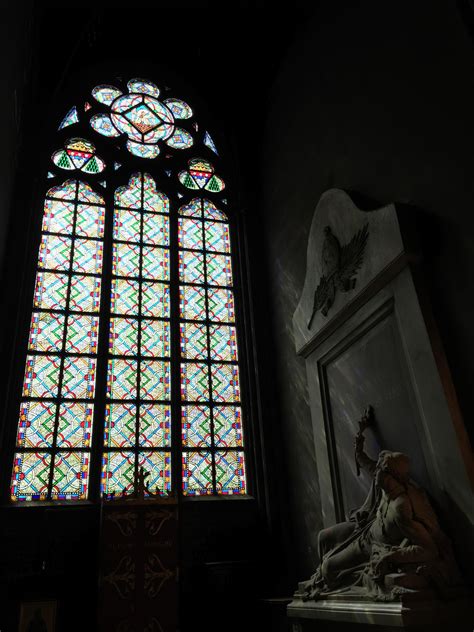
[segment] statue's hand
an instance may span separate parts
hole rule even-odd
[[[362,451],[364,446],[365,438],[363,434],[361,433],[357,433],[355,437],[354,442],[355,451],[358,452]]]
[[[392,570],[393,558],[393,553],[386,553],[378,558],[377,560],[372,563],[372,568],[375,580],[381,580]]]

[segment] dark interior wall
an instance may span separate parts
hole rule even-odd
[[[462,6],[449,1],[382,3],[370,0],[353,3],[322,1],[319,8],[297,38],[274,83],[262,160],[263,182],[262,209],[271,285],[269,313],[273,314],[273,343],[275,351],[275,382],[288,478],[288,510],[292,520],[291,548],[296,552],[294,570],[300,580],[314,571],[316,560],[316,536],[321,524],[318,494],[331,492],[318,489],[304,362],[295,356],[291,320],[302,290],[305,275],[307,239],[313,212],[322,192],[332,187],[355,191],[383,204],[393,202],[409,203],[426,211],[425,241],[426,275],[435,314],[468,431],[473,434],[474,393],[471,386],[474,369],[474,302],[472,298],[472,280],[474,273],[474,224],[473,135],[472,116],[474,100],[473,47]]]

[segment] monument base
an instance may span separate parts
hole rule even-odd
[[[304,632],[318,629],[321,632],[321,621],[355,624],[353,630],[361,630],[365,630],[367,625],[382,626],[392,629],[425,630],[441,630],[454,629],[458,632],[472,632],[473,626],[473,615],[472,608],[467,599],[463,599],[443,602],[433,600],[405,602],[372,602],[353,599],[349,598],[323,599],[316,601],[304,601],[300,599],[295,599],[287,606],[287,616],[290,621],[292,632]]]

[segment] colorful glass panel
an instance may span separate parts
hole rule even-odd
[[[123,241],[140,244],[141,234],[141,215],[139,212],[116,208],[114,211],[114,231],[113,235],[115,240]]]
[[[33,312],[30,329],[29,342],[29,349],[32,351],[42,351],[49,352],[60,351],[62,347],[64,327],[64,315],[50,312]]]
[[[169,250],[161,248],[142,246],[142,274],[144,278],[151,280],[169,280]]]
[[[211,201],[205,199],[202,201],[203,209],[203,215],[204,219],[216,220],[221,221],[227,221],[227,216],[214,205]]]
[[[27,397],[32,397],[41,399],[54,397],[57,395],[60,370],[60,358],[52,355],[28,355],[26,361],[25,374],[23,386],[23,395]]]
[[[100,290],[101,282],[100,277],[73,275],[71,282],[69,307],[71,311],[88,312],[96,312],[99,310],[100,300]]]
[[[140,364],[140,394],[142,399],[149,400],[169,400],[171,393],[170,370],[170,362],[158,361],[142,360]]]
[[[216,483],[217,493],[225,495],[242,494],[246,494],[246,481],[244,461],[244,453],[235,451],[221,452],[217,451],[215,459]]]
[[[240,401],[240,392],[239,373],[237,365],[225,364],[212,364],[211,367],[212,393],[214,401],[219,402],[236,402]]]
[[[145,319],[141,321],[141,352],[142,356],[157,357],[170,357],[170,329],[169,322]]]
[[[225,253],[230,253],[230,242],[229,227],[227,223],[205,221],[204,224],[204,230],[206,246],[206,250]]]
[[[186,359],[206,359],[208,354],[207,331],[207,327],[206,325],[187,322],[183,322],[180,326],[181,356]]]
[[[145,448],[168,447],[171,445],[171,406],[164,404],[147,404],[140,406],[139,428],[138,443],[140,447]]]
[[[174,117],[180,119],[187,119],[192,117],[193,112],[189,105],[183,101],[178,99],[167,99],[163,101],[171,111]]]
[[[166,142],[167,145],[175,149],[185,149],[191,147],[193,144],[193,139],[190,133],[183,129],[178,127],[176,127],[173,134]]]
[[[116,137],[120,135],[120,132],[116,129],[111,120],[110,116],[106,114],[98,114],[91,117],[90,124],[95,131],[104,136],[111,137]]]
[[[63,398],[73,399],[94,398],[96,361],[95,358],[76,356],[67,356],[64,361],[63,374],[63,379],[61,393]]]
[[[56,404],[46,401],[26,401],[21,404],[19,421],[16,444],[18,448],[34,448],[51,447],[53,440],[54,428],[56,413]]]
[[[137,390],[137,361],[132,359],[128,360],[116,358],[109,359],[108,365],[107,388],[107,396],[112,399],[125,400],[129,399],[132,400],[136,398]]]
[[[59,233],[68,235],[72,234],[74,213],[74,205],[73,203],[56,200],[48,199],[44,203],[43,230],[54,233]]]
[[[109,348],[112,355],[128,355],[136,356],[138,351],[138,322],[136,319],[122,318],[110,318],[110,333]]]
[[[237,361],[237,348],[236,329],[234,326],[222,325],[212,325],[209,327],[210,349],[210,359],[213,361]]]
[[[64,128],[79,122],[79,119],[77,110],[76,106],[73,106],[68,112],[63,119],[60,124],[58,128],[58,130],[64,129]]]
[[[210,407],[205,405],[193,406],[182,406],[182,438],[183,446],[191,448],[197,448],[210,447],[212,442],[211,431],[211,422]]]
[[[103,454],[102,482],[101,487],[102,495],[108,498],[123,495],[129,493],[133,488],[135,469],[135,453],[125,451],[123,452],[107,452]]]
[[[92,423],[93,415],[93,404],[87,404],[79,402],[67,402],[60,405],[59,412],[57,441],[57,445],[62,449],[83,448],[89,448],[91,444]]]
[[[88,452],[60,452],[56,454],[53,467],[53,475],[51,496],[52,500],[81,500],[87,498],[87,493],[90,456]]]
[[[73,270],[77,273],[83,273],[100,274],[102,269],[103,247],[101,240],[96,240],[76,238],[74,244]]]
[[[216,146],[209,133],[207,131],[204,133],[204,137],[203,141],[206,146],[217,155],[219,155]]]
[[[213,410],[214,429],[215,437],[215,446],[223,448],[242,447],[243,443],[243,435],[241,415],[241,408],[233,406],[215,406]]]
[[[51,455],[47,453],[33,452],[15,454],[13,469],[11,489],[11,500],[18,501],[45,500],[48,495],[48,486],[50,475],[50,471]]]
[[[83,353],[95,355],[97,351],[99,320],[97,316],[72,314],[68,316],[66,338],[66,343],[65,350],[69,353]]]
[[[169,246],[169,221],[167,216],[157,214],[145,213],[143,215],[143,243],[154,244],[152,245]]]
[[[111,312],[115,314],[136,315],[138,314],[139,307],[138,303],[139,295],[139,285],[138,281],[127,279],[120,279],[116,278],[112,280],[111,299]]]
[[[76,235],[80,236],[96,238],[103,238],[104,234],[104,230],[105,210],[103,206],[94,206],[86,204],[80,204],[78,207],[76,221]]]
[[[207,401],[209,398],[209,388],[208,367],[206,364],[198,363],[182,363],[181,368],[181,397],[183,401]]]
[[[41,241],[38,262],[38,267],[44,269],[63,271],[68,271],[70,264],[71,238],[57,235],[43,234]]]
[[[179,217],[178,222],[178,230],[179,246],[183,248],[201,250],[203,249],[203,225],[202,221],[185,217]]]
[[[101,85],[96,87],[92,91],[92,96],[100,103],[107,105],[111,105],[113,101],[117,98],[123,93],[118,89],[113,86],[109,85]]]
[[[182,319],[193,320],[205,320],[206,316],[206,292],[204,288],[205,287],[186,285],[180,287],[180,315]]]
[[[136,421],[136,405],[129,403],[114,403],[106,405],[105,420],[104,446],[108,447],[119,448],[126,448],[135,443]]]
[[[208,316],[210,320],[222,322],[234,322],[235,318],[235,311],[233,291],[229,288],[208,288]]]
[[[184,251],[179,251],[179,267],[180,281],[188,283],[205,283],[204,260],[204,255],[198,252]]]
[[[142,315],[146,316],[164,318],[169,318],[170,314],[170,288],[168,284],[153,282],[143,281],[141,285],[142,295]]]
[[[232,268],[231,257],[222,255],[206,254],[207,277],[208,283],[212,285],[223,286],[232,286],[233,282],[232,275]]]
[[[210,452],[184,452],[182,455],[182,491],[185,496],[204,495],[213,494],[212,457]]]
[[[162,496],[170,495],[171,489],[171,452],[153,451],[151,452],[140,452],[138,455],[138,468],[143,467],[145,471],[149,472],[150,476],[147,480],[147,486],[151,493],[158,494]]]

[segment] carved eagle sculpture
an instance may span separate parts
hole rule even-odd
[[[309,330],[317,312],[321,310],[322,315],[326,316],[334,301],[337,290],[347,292],[355,288],[356,282],[354,277],[361,266],[368,236],[368,224],[365,224],[353,237],[347,245],[341,247],[339,240],[333,233],[329,225],[324,228],[325,237],[322,249],[321,261],[323,273],[314,294],[313,310],[308,325]]]

